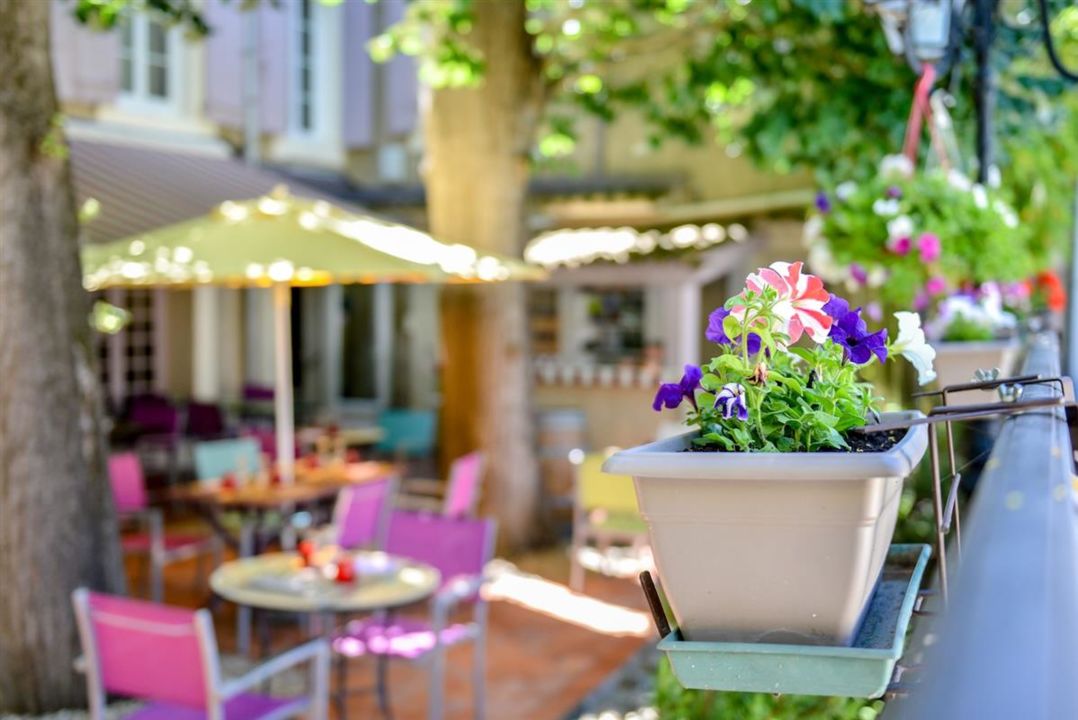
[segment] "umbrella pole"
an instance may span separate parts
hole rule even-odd
[[[275,421],[277,454],[280,476],[283,483],[291,485],[294,481],[294,470],[295,448],[292,361],[291,299],[289,283],[279,282],[273,285],[275,361]]]

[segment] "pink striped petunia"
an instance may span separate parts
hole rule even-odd
[[[760,293],[767,285],[777,290],[779,300],[774,308],[775,315],[786,325],[783,329],[793,343],[798,341],[802,334],[807,334],[815,343],[822,343],[827,339],[833,320],[822,308],[831,296],[825,289],[821,278],[802,272],[803,263],[799,261],[794,263],[776,262],[749,275],[746,280],[747,289]]]

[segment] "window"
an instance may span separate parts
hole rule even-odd
[[[315,128],[314,105],[313,101],[314,91],[314,57],[313,42],[315,27],[314,0],[298,0],[295,27],[293,88],[292,99],[293,127],[302,134],[310,133]]]
[[[153,392],[157,385],[157,349],[155,345],[154,313],[155,309],[155,291],[135,289],[128,290],[118,289],[96,296],[131,312],[131,320],[123,330],[114,335],[95,334],[98,355],[100,378],[114,410],[120,407],[125,399],[131,396]]]
[[[122,20],[120,36],[120,70],[121,88],[127,97],[157,103],[169,102],[172,98],[174,82],[171,73],[175,66],[172,55],[175,39],[166,23],[142,13],[128,15]]]

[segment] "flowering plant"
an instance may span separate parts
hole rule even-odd
[[[680,382],[661,384],[653,404],[654,410],[674,409],[686,402],[690,408],[687,423],[701,430],[694,442],[698,448],[732,451],[803,452],[849,448],[845,433],[864,424],[876,411],[878,400],[871,385],[858,379],[859,370],[875,362],[883,363],[900,354],[914,364],[922,384],[935,379],[932,363],[936,352],[927,344],[917,313],[897,312],[898,336],[890,340],[887,329],[870,330],[859,308],[851,308],[846,300],[827,291],[821,279],[802,271],[802,263],[777,262],[748,276],[744,289],[711,314],[705,337],[719,347],[719,354],[702,367],[687,364]]]
[[[877,175],[866,183],[843,182],[828,192],[819,193],[804,230],[810,268],[830,282],[844,282],[851,291],[865,286],[875,289],[887,305],[927,310],[952,292],[975,287],[989,281],[1019,281],[1033,274],[1033,260],[1029,247],[1029,231],[1019,221],[1016,213],[997,191],[972,182],[958,170],[917,173],[905,155],[885,156]]]
[[[1028,300],[1028,292],[1023,283],[1014,283],[1002,287],[997,283],[989,282],[974,291],[962,291],[951,295],[940,302],[935,315],[925,326],[926,335],[933,340],[956,341],[988,341],[1012,334],[1017,330],[1018,318],[1004,306],[1015,308]]]

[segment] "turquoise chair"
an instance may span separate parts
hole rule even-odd
[[[236,473],[242,470],[251,474],[259,472],[262,467],[261,448],[257,438],[243,437],[203,442],[195,444],[193,450],[193,457],[196,478],[200,481],[215,479],[229,473]]]
[[[404,409],[386,409],[379,414],[378,424],[384,434],[375,449],[380,453],[402,459],[428,457],[433,454],[436,438],[436,415],[434,410]]]

